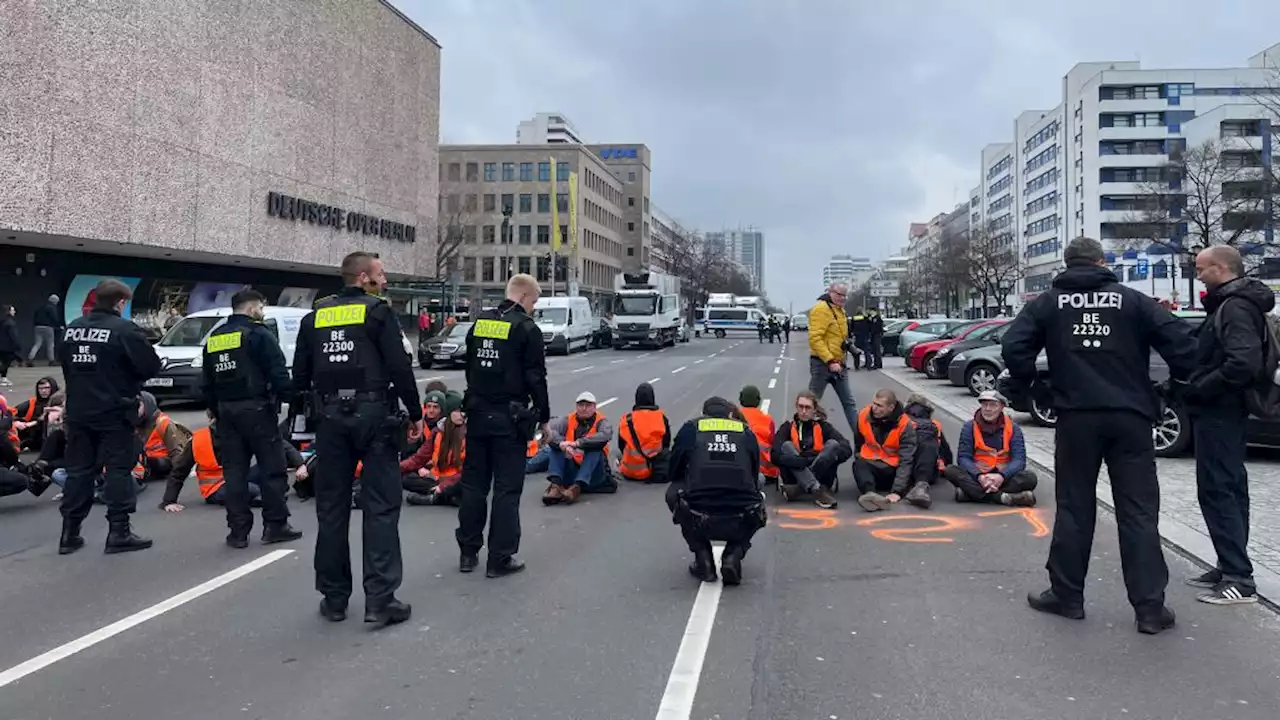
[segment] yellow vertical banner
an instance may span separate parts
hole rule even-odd
[[[568,227],[569,241],[571,247],[576,250],[578,243],[577,208],[578,174],[571,172],[569,176],[569,187],[568,191],[569,213]]]
[[[559,252],[562,242],[559,223],[558,197],[556,177],[557,179],[557,169],[554,157],[550,157],[551,176],[550,186],[550,190],[552,217],[552,248],[553,252]]]

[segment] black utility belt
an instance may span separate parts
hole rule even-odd
[[[319,394],[321,402],[326,405],[342,403],[359,402],[373,402],[378,403],[387,402],[389,395],[384,391],[345,391],[341,390],[336,392]]]

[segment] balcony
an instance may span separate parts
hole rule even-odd
[[[1098,159],[1098,167],[1160,167],[1166,165],[1170,162],[1169,156],[1165,154],[1099,154]]]
[[[1145,139],[1156,140],[1162,140],[1170,136],[1166,126],[1145,126],[1141,127],[1099,127],[1098,132],[1099,140],[1141,140]]]
[[[1158,98],[1146,99],[1112,99],[1099,101],[1099,113],[1124,113],[1147,112],[1162,112],[1170,108],[1167,98]]]

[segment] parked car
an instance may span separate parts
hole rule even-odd
[[[429,369],[435,364],[445,367],[451,367],[465,363],[466,355],[466,347],[465,338],[473,323],[469,322],[458,322],[453,325],[444,328],[437,334],[420,341],[418,353],[419,366],[423,369]]]
[[[997,320],[979,320],[955,327],[937,338],[918,343],[912,348],[907,360],[909,366],[933,379],[942,377],[941,373],[934,374],[930,369],[938,352],[955,342],[964,340],[977,334],[984,335],[994,329],[996,325],[1005,322]]]
[[[1161,419],[1153,428],[1153,439],[1157,457],[1172,457],[1180,455],[1192,448],[1192,429],[1190,415],[1176,399],[1166,398]],[[1247,432],[1247,442],[1252,445],[1274,447],[1280,447],[1280,422],[1251,417]],[[1019,397],[1008,397],[1010,407],[1016,410],[1029,413],[1037,423],[1050,427],[1056,426],[1056,414],[1051,407],[1043,407],[1035,398]],[[1168,378],[1168,365],[1153,349],[1150,361],[1150,373],[1153,383],[1161,383]],[[1205,313],[1197,311],[1179,311],[1174,313],[1197,329],[1206,319]],[[1042,353],[1037,359],[1037,369],[1041,380],[1048,386],[1048,363],[1046,355]],[[1006,370],[1001,376],[1007,376]]]
[[[803,312],[792,315],[792,331],[807,331],[809,327],[809,318],[807,312]]]
[[[918,326],[921,321],[908,319],[896,319],[898,320],[886,321],[885,329],[882,338],[882,356],[889,356],[896,355],[901,333],[906,330],[912,329]]]
[[[976,396],[984,391],[997,389],[997,379],[1005,368],[1002,356],[1002,348],[997,340],[993,344],[952,353],[948,359],[948,379],[952,385],[966,387],[972,396]],[[1002,335],[1007,326],[998,332]]]
[[[901,332],[897,351],[897,355],[908,359],[911,348],[921,342],[934,339],[957,327],[974,321],[955,319],[935,319],[933,320],[922,320],[916,327]]]
[[[963,337],[946,343],[934,353],[932,359],[925,358],[922,362],[923,371],[929,379],[947,379],[949,366],[952,357],[967,350],[999,344],[1010,321],[1005,319],[984,322],[969,329]]]

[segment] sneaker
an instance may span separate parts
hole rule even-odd
[[[954,490],[954,494],[955,502],[960,503],[965,503],[970,501],[966,493],[960,488],[956,487]]]
[[[814,494],[814,502],[819,508],[826,509],[833,509],[838,506],[838,502],[835,498],[830,489],[823,487],[819,487]]]
[[[857,502],[866,512],[873,512],[887,510],[891,505],[887,498],[875,492],[866,492],[859,496]]]
[[[1256,589],[1249,587],[1237,582],[1224,580],[1216,585],[1212,590],[1197,597],[1200,602],[1217,605],[1253,604],[1257,602]]]
[[[1185,584],[1192,587],[1207,589],[1213,589],[1224,580],[1221,571],[1215,568],[1208,571],[1198,576],[1185,579]]]
[[[1000,502],[1006,506],[1019,507],[1034,507],[1036,503],[1034,493],[1030,491],[1025,491],[1016,493],[1000,493]]]
[[[930,509],[932,501],[929,491],[929,487],[927,483],[921,482],[914,485],[904,498],[906,502],[922,509]]]

